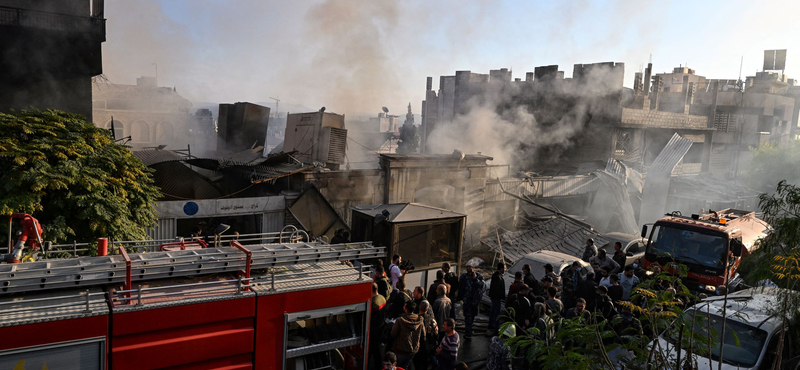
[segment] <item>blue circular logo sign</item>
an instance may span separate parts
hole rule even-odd
[[[197,203],[192,201],[191,201],[189,202],[188,202],[184,205],[183,210],[185,214],[190,216],[194,215],[199,211],[199,207]]]

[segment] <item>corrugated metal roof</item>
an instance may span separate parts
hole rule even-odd
[[[552,197],[559,196],[583,194],[596,191],[599,185],[596,176],[592,175],[576,175],[574,176],[540,177],[533,177],[524,179],[516,178],[500,179],[503,189],[519,196],[527,196],[533,198]],[[489,180],[486,185],[485,192],[486,201],[501,201],[514,199],[513,197],[503,192],[497,180]]]
[[[658,220],[665,211],[671,174],[675,167],[681,160],[689,150],[692,144],[691,140],[686,139],[675,133],[648,170],[645,180],[642,193],[642,199],[639,217],[638,224],[641,225]]]
[[[400,203],[396,204],[372,205],[364,205],[353,207],[353,211],[372,217],[383,212],[385,210],[389,211],[390,215],[388,219],[389,222],[405,222],[466,217],[466,215],[459,213],[447,210],[416,203]]]
[[[444,160],[459,160],[451,154],[405,154],[385,153],[381,153],[380,156],[392,159],[419,160],[433,160],[437,161]],[[481,159],[486,160],[493,160],[493,157],[484,155],[474,154],[465,154],[464,160],[477,160]]]
[[[517,261],[526,254],[542,250],[547,250],[559,252],[578,257],[582,256],[585,247],[585,243],[588,238],[594,238],[596,245],[601,246],[608,242],[607,238],[588,228],[564,217],[559,216],[549,219],[534,223],[529,229],[520,231],[510,232],[500,235],[503,253],[507,260],[511,262]],[[499,252],[496,234],[482,239],[481,243],[486,245],[491,249]]]
[[[177,199],[212,199],[224,196],[217,188],[212,185],[208,179],[179,162],[165,162],[154,165],[155,171],[154,176],[155,185],[159,187],[166,200]]]
[[[166,162],[175,161],[179,161],[183,159],[181,155],[169,150],[141,150],[139,151],[133,151],[133,154],[143,162],[145,166],[151,166],[155,164]]]
[[[691,140],[686,139],[675,133],[657,157],[652,165],[648,170],[648,176],[654,173],[665,173],[670,174],[674,168],[686,154],[693,143]]]

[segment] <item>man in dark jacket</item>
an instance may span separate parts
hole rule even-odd
[[[590,258],[594,257],[594,256],[598,255],[598,248],[595,246],[594,241],[592,238],[588,238],[586,242],[585,250],[584,251],[581,259],[586,262],[590,262]]]
[[[548,263],[544,266],[545,270],[545,277],[550,277],[552,281],[553,286],[557,288],[561,288],[562,284],[561,279],[559,275],[555,274],[552,264]]]
[[[576,298],[578,298],[578,291],[584,276],[581,273],[582,267],[579,261],[574,261],[571,267],[563,270],[561,276],[563,286],[562,293],[562,300],[566,307],[574,307]]]
[[[506,297],[505,286],[503,275],[505,272],[505,264],[501,262],[497,264],[497,269],[493,274],[491,278],[491,283],[489,293],[489,297],[491,300],[491,306],[487,334],[492,335],[499,329],[499,318],[501,311],[501,304]]]
[[[378,287],[376,283],[373,283],[371,304],[370,327],[370,333],[379,333],[383,332],[383,328],[385,323],[383,313],[383,309],[386,304],[386,301],[384,297],[378,293]],[[369,340],[368,367],[371,368],[373,363],[377,363],[380,358],[380,345],[381,335],[370,335]]]
[[[439,269],[436,273],[436,280],[430,285],[427,296],[427,300],[432,304],[437,298],[437,287],[440,285],[446,285],[446,291],[450,291],[450,285],[444,281],[444,272]]]
[[[614,253],[612,257],[612,258],[620,267],[620,269],[624,269],[627,260],[627,256],[623,253],[622,248],[622,243],[620,242],[615,242],[614,247]]]
[[[397,283],[397,289],[393,291],[393,292],[388,301],[389,317],[392,318],[396,318],[400,316],[403,312],[404,307],[406,303],[413,300],[413,296],[411,291],[405,289],[405,279],[400,279]]]
[[[586,279],[582,280],[579,287],[579,292],[578,296],[585,299],[587,303],[587,309],[592,310],[595,308],[596,290],[598,286],[594,279],[594,273],[588,273]]]
[[[623,296],[624,290],[622,286],[620,285],[619,280],[618,274],[610,274],[609,279],[611,286],[607,287],[608,291],[608,295],[612,300],[613,302],[617,302],[621,301]]]
[[[424,318],[416,313],[417,309],[416,305],[411,301],[405,303],[404,309],[404,313],[396,320],[391,330],[391,335],[394,339],[391,350],[397,355],[397,366],[408,369],[414,356],[420,350],[420,345],[424,342],[425,334]]]
[[[533,302],[532,303],[528,297],[531,290],[527,285],[523,285],[519,292],[508,297],[507,307],[514,310],[514,320],[520,329],[525,329],[526,325],[525,321],[528,317],[531,311]]]
[[[514,281],[509,288],[508,293],[508,295],[515,294],[519,292],[520,288],[524,285],[522,272],[521,271],[517,271],[516,273],[515,271]]]
[[[586,301],[581,298],[577,298],[575,307],[567,310],[565,314],[565,318],[570,319],[577,317],[579,317],[584,320],[584,322],[588,323],[591,315],[586,309]]]
[[[601,313],[605,319],[609,320],[614,317],[617,313],[616,309],[611,299],[607,294],[608,291],[606,286],[601,286],[596,289],[597,296],[596,301],[596,311]]]
[[[427,307],[430,308],[430,302],[427,301],[424,294],[424,290],[422,286],[417,286],[413,291],[413,300],[417,307],[421,307],[422,306],[422,302],[428,302],[428,303]],[[432,311],[430,313],[432,316]]]
[[[414,367],[416,369],[423,369],[427,370],[434,350],[438,343],[438,325],[435,319],[429,304],[427,300],[422,300],[421,304],[419,305],[417,314],[422,317],[425,330],[425,335],[420,346],[419,350],[413,359]]]
[[[466,268],[466,272],[462,274],[459,280],[459,298],[463,303],[463,312],[465,320],[465,335],[467,339],[472,338],[474,319],[477,313],[482,294],[485,288],[485,283],[482,274],[473,270],[473,267],[468,265]]]
[[[390,281],[386,275],[385,270],[382,265],[378,265],[375,269],[374,281],[378,286],[378,293],[384,297],[387,301],[390,297],[393,289]]]
[[[539,281],[532,275],[531,268],[529,264],[525,264],[522,268],[523,276],[523,283],[529,286],[531,290],[534,295],[539,295],[542,290],[543,290]]]
[[[459,295],[459,277],[456,273],[451,271],[451,266],[449,262],[444,262],[441,269],[444,274],[444,282],[449,284],[447,291],[447,295],[453,304],[451,306],[451,310],[450,317],[455,319],[455,303]]]

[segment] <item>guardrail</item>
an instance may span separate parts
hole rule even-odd
[[[4,302],[0,302],[0,317],[7,314],[40,310],[50,310],[60,308],[78,306],[85,306],[84,313],[92,313],[91,303],[106,304],[105,292],[90,293],[88,289],[83,294],[69,295],[30,299],[15,300]],[[25,307],[13,309],[4,309],[4,307],[22,304],[28,304],[38,302],[42,302],[55,301],[75,298],[81,299],[74,302],[29,307]],[[92,300],[91,297],[103,296],[103,300]]]
[[[111,293],[122,297],[112,297],[112,302],[119,302],[127,305],[132,301],[136,301],[136,307],[144,306],[143,300],[153,298],[195,294],[222,291],[231,291],[235,294],[242,294],[247,288],[248,282],[254,279],[242,277],[238,279],[196,283],[144,288],[140,286],[136,289],[131,289],[116,291]],[[206,286],[212,286],[208,288],[183,290],[176,292],[171,292],[148,294],[150,292],[156,292],[171,289],[208,287]],[[237,283],[233,287],[231,283]],[[135,297],[131,295],[135,293]]]
[[[270,269],[269,274],[255,278],[252,284],[253,287],[264,286],[269,286],[269,291],[277,291],[276,284],[282,284],[307,281],[317,281],[321,279],[329,279],[347,277],[358,277],[358,280],[363,280],[370,277],[371,265],[362,264],[358,264],[354,266],[347,265],[340,268],[328,268],[318,271],[303,270],[295,271],[279,271],[275,268]],[[315,284],[309,284],[312,288]]]

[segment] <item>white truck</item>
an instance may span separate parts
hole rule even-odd
[[[697,362],[699,369],[717,369],[721,360],[723,370],[753,370],[772,369],[777,355],[783,321],[772,313],[777,304],[778,288],[763,288],[759,287],[738,291],[728,295],[725,326],[726,330],[724,340],[717,339],[717,344],[711,348],[711,358],[692,355]],[[697,315],[704,318],[695,325],[694,332],[703,334],[707,333],[707,323],[711,326],[717,334],[721,335],[724,295],[706,299],[686,310],[686,315]],[[796,320],[787,329],[781,353],[782,361],[780,370],[800,370],[800,345],[797,341],[800,324]],[[650,344],[655,345],[657,340],[663,355],[674,361],[677,356],[677,339],[664,333]],[[688,355],[684,347],[682,358]],[[722,357],[720,360],[720,348],[722,348]]]

